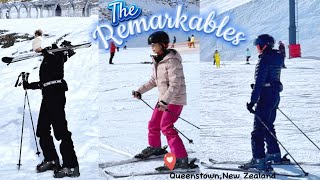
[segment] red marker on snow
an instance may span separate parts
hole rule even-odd
[[[176,162],[176,156],[172,153],[167,153],[164,157],[164,161],[166,166],[171,170],[173,170],[175,166]]]

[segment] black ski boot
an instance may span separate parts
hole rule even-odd
[[[149,146],[146,148],[140,153],[134,156],[135,158],[142,159],[146,159],[153,155],[156,156],[164,155],[168,153],[166,150],[167,146],[157,148]]]
[[[265,159],[267,163],[267,161],[271,161],[273,165],[274,164],[280,164],[282,161],[281,157],[281,153],[280,152],[278,153],[268,154],[267,152],[266,157]]]
[[[265,158],[257,159],[252,158],[248,163],[242,164],[244,165],[239,166],[239,168],[244,169],[252,169],[250,168],[266,171],[271,171],[274,169],[271,166],[271,162],[266,162]]]
[[[271,161],[273,165],[274,164],[289,164],[291,163],[290,159],[287,158],[287,155],[289,154],[285,154],[281,159],[281,153],[279,152],[280,153],[266,154],[266,161]]]
[[[176,163],[174,169],[172,170],[176,170],[178,169],[182,170],[193,169],[198,168],[198,165],[194,164],[196,160],[196,158],[192,159],[189,164],[188,159],[188,157],[184,158],[178,158],[176,159]],[[158,171],[169,171],[170,169],[164,164],[165,165],[156,168],[155,170]]]
[[[44,171],[51,170],[56,170],[61,168],[60,163],[59,165],[59,160],[57,159],[58,160],[48,161],[44,161],[37,165],[36,168],[37,173],[46,172]]]
[[[54,171],[54,173],[53,177],[56,178],[71,177],[78,177],[80,176],[79,167],[79,166],[72,168],[64,167],[60,169]]]

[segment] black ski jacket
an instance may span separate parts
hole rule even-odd
[[[260,55],[259,56],[259,60],[256,66],[255,73],[255,84],[252,91],[251,98],[251,102],[256,103],[257,103],[260,97],[261,92],[263,88],[271,87],[275,88],[279,88],[279,92],[282,91],[282,85],[280,81],[281,69],[283,65],[284,58],[281,53],[277,50],[272,50],[270,47],[270,49],[263,50],[265,51]]]

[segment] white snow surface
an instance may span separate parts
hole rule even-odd
[[[204,35],[201,36],[201,61],[213,61],[212,55],[216,49],[220,52],[221,57],[221,61],[233,61],[237,60],[241,61],[245,61],[245,52],[246,48],[250,49],[253,57],[257,57],[256,49],[253,45],[253,41],[259,34],[271,34],[276,40],[275,48],[278,48],[278,41],[285,42],[287,57],[289,52],[288,48],[289,40],[289,34],[288,30],[289,24],[289,1],[279,0],[253,0],[251,1],[242,1],[246,3],[239,6],[235,6],[225,12],[222,7],[222,13],[218,15],[217,20],[219,23],[221,17],[229,15],[231,19],[229,23],[231,27],[236,27],[237,30],[241,30],[245,33],[247,40],[242,42],[239,46],[233,46],[225,41],[221,38],[211,37]],[[320,43],[318,40],[320,37],[319,29],[314,24],[320,24],[320,1],[314,0],[298,0],[298,10],[297,14],[298,26],[298,41],[301,45],[302,56],[306,58],[309,57],[319,57]],[[221,0],[223,1],[200,1],[201,12],[206,12],[211,11],[211,8],[221,7],[219,5],[225,4],[229,5],[237,5],[241,1],[237,1],[233,4],[234,1]],[[217,9],[219,14],[220,9]]]
[[[152,110],[140,100],[133,99],[132,94],[132,90],[137,90],[139,86],[150,80],[153,65],[140,63],[147,61],[151,62],[150,54],[153,54],[150,47],[147,48],[129,48],[125,50],[120,49],[120,52],[116,52],[113,61],[115,65],[109,65],[109,52],[100,49],[100,58],[99,68],[100,76],[99,115],[103,123],[100,129],[101,135],[100,137],[101,147],[99,162],[104,162],[117,161],[127,159],[135,155],[148,146],[148,122],[151,118]],[[182,58],[187,90],[187,103],[182,112],[181,117],[198,126],[200,125],[200,102],[199,100],[200,96],[199,92],[200,86],[199,78],[200,74],[199,67],[199,45],[196,44],[197,48],[189,48],[184,44],[178,44],[176,49],[181,54]],[[194,157],[198,157],[197,150],[201,147],[199,135],[199,130],[180,119],[174,125],[187,136],[194,141],[194,145],[190,144],[180,135],[188,151],[197,151],[189,155],[190,158]],[[105,170],[115,173],[124,173],[153,171],[155,167],[162,166],[164,162],[162,159],[159,161],[152,161],[107,168]],[[142,98],[153,107],[157,104],[158,91],[156,87],[150,91],[142,95]],[[169,179],[169,175],[158,175],[156,176],[132,177],[126,179]],[[162,145],[167,145],[166,139],[162,134]],[[107,175],[106,178],[113,178]]]
[[[251,0],[217,0],[211,1],[213,0],[200,0],[200,4],[201,12],[205,9],[206,9],[210,10],[215,9],[219,12],[217,13],[222,13],[231,9],[235,8],[244,4],[248,2],[253,1]]]
[[[21,164],[21,168],[18,172],[17,167],[22,123],[24,98],[25,92],[21,86],[16,88],[14,86],[16,79],[21,72],[30,72],[29,82],[39,81],[39,67],[41,63],[38,58],[35,58],[8,65],[1,62],[0,65],[0,113],[1,117],[0,126],[0,175],[1,179],[12,179],[16,180],[23,179],[53,179],[53,172],[35,173],[35,166],[43,160],[42,153],[39,158],[36,154],[36,148],[30,119],[28,105],[26,107]],[[99,146],[99,125],[97,101],[98,93],[98,46],[94,41],[90,48],[76,50],[76,54],[65,63],[65,80],[67,81],[69,89],[66,93],[67,100],[65,110],[69,129],[72,133],[72,137],[80,166],[80,170],[81,176],[77,179],[98,179],[99,177],[97,162]],[[21,34],[28,33],[32,35],[36,29],[42,29],[45,34],[54,36],[46,39],[49,44],[65,34],[71,33],[63,39],[68,40],[75,44],[91,41],[91,33],[98,19],[96,15],[88,18],[69,18],[65,17],[53,18],[29,19],[12,19],[8,20],[0,19],[0,29],[10,30],[8,33],[17,33]],[[34,124],[36,127],[42,96],[40,90],[28,90],[28,93]],[[0,57],[8,56],[17,51],[21,52],[31,50],[32,41],[18,42],[12,47],[0,50]],[[56,148],[59,154],[59,143],[55,139]]]

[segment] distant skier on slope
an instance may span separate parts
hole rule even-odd
[[[252,87],[251,101],[247,104],[247,108],[250,112],[255,114],[254,123],[251,140],[253,158],[246,164],[242,165],[242,168],[255,168],[261,170],[268,170],[272,169],[267,162],[272,160],[275,164],[281,162],[281,155],[278,143],[261,122],[263,122],[275,136],[274,122],[276,118],[276,113],[280,100],[280,95],[279,95],[283,88],[282,84],[280,81],[281,68],[283,65],[283,57],[279,51],[273,49],[274,45],[274,38],[267,34],[262,34],[255,39],[254,44],[256,46],[259,53],[259,60],[256,66],[255,73],[255,83]],[[265,153],[265,141],[267,145],[267,153]],[[254,111],[253,108],[256,103],[257,105]]]
[[[189,36],[187,40],[188,44],[188,47],[191,47],[191,38]]]
[[[285,60],[286,54],[285,46],[283,42],[281,41],[279,41],[279,50],[282,55],[284,57],[284,62]],[[283,68],[287,68],[285,65],[285,64],[283,61]]]
[[[251,56],[251,53],[249,48],[247,48],[245,53],[246,57],[246,64],[250,64],[249,60]]]
[[[174,48],[174,46],[176,42],[176,36],[174,36],[173,41],[171,48]]]
[[[114,42],[112,40],[110,43],[110,53],[109,64],[114,64],[112,61],[114,57],[116,51],[116,47]]]
[[[148,39],[148,44],[151,45],[153,52],[157,54],[157,55],[153,57],[154,65],[153,73],[149,82],[141,86],[138,90],[134,92],[134,97],[141,100],[141,95],[155,87],[158,87],[159,93],[158,102],[154,110],[150,121],[148,127],[149,132],[148,135],[149,146],[139,154],[134,157],[139,158],[147,158],[153,155],[163,155],[167,153],[167,151],[161,148],[161,136],[160,131],[166,136],[168,143],[173,154],[175,154],[177,159],[176,162],[175,169],[180,168],[185,169],[189,169],[188,160],[188,155],[183,143],[177,132],[174,128],[174,124],[177,120],[182,111],[184,105],[186,105],[186,88],[181,55],[175,50],[171,49],[167,49],[169,44],[169,38],[168,34],[162,31],[158,31],[151,34]],[[156,169],[159,170],[169,170],[167,166],[162,166]]]
[[[123,48],[125,51],[127,48],[127,42],[126,40]]]
[[[192,45],[194,49],[195,47],[195,38],[193,34],[191,37],[190,43],[190,47],[189,45],[190,49]]]
[[[35,32],[35,37],[32,43],[32,47],[33,51],[38,52],[38,53],[41,52],[42,48],[41,46],[42,46],[43,39],[42,35],[43,33],[41,29],[37,30]]]
[[[214,64],[216,64],[216,67],[219,68],[220,68],[220,55],[218,51],[219,50],[215,50],[215,52],[213,56],[214,60]]]
[[[63,52],[48,53],[47,51],[50,47],[42,49],[41,46],[41,39],[42,31],[38,29],[35,33],[36,37],[32,45],[35,51],[43,53],[44,58],[41,64],[39,72],[40,81],[30,83],[26,81],[23,82],[23,89],[42,89],[42,101],[38,120],[36,136],[39,137],[40,146],[43,152],[44,159],[43,162],[37,165],[36,170],[39,173],[54,169],[54,178],[71,177],[80,177],[78,160],[74,150],[73,142],[71,138],[71,132],[68,131],[67,122],[65,115],[65,106],[66,100],[65,93],[68,89],[66,81],[63,79],[64,75],[64,64],[67,60],[67,58],[75,54],[73,50],[69,49],[66,54]],[[51,125],[52,125],[55,137],[59,142],[61,139],[60,150],[63,161],[63,167],[60,166],[59,157],[56,151],[52,136],[51,135]],[[52,48],[54,49],[59,48],[53,43]],[[65,41],[64,45],[70,45],[70,42]]]

